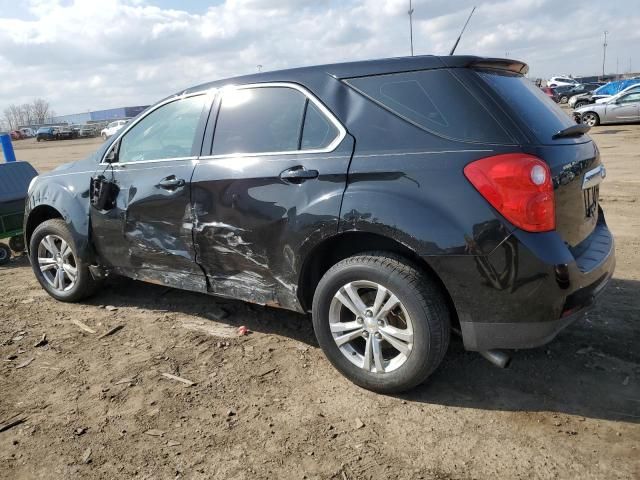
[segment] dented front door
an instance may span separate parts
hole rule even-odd
[[[114,202],[101,211],[92,206],[91,213],[93,242],[102,262],[115,271],[134,278],[191,290],[206,291],[206,279],[195,260],[192,232],[191,194],[190,181],[201,145],[205,122],[212,100],[209,95],[196,94],[190,96],[173,98],[162,104],[128,128],[114,144],[111,164],[101,163],[102,176],[117,185],[118,191]],[[108,150],[105,161],[110,154]]]

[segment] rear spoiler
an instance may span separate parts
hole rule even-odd
[[[449,57],[456,60],[448,63],[447,57],[440,57],[446,65],[450,67],[466,67],[507,71],[524,75],[528,73],[529,69],[528,65],[521,61],[511,59],[497,58],[483,58],[468,56],[466,62],[460,62],[466,57]]]

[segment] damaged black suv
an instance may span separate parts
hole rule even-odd
[[[25,218],[25,235],[35,276],[51,296],[62,301],[77,301],[94,292],[104,275],[116,274],[178,288],[311,313],[318,342],[334,366],[356,384],[381,392],[403,391],[423,381],[438,367],[447,349],[451,331],[460,332],[466,348],[491,356],[493,349],[518,349],[543,345],[589,306],[611,277],[615,264],[613,240],[598,202],[598,187],[605,175],[597,147],[586,134],[588,127],[575,124],[523,76],[527,65],[517,61],[463,56],[425,56],[320,66],[259,74],[200,85],[165,99],[139,115],[92,156],[37,177],[30,187]]]

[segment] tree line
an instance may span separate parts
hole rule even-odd
[[[37,98],[30,103],[26,103],[21,105],[17,105],[13,104],[4,109],[4,120],[10,130],[14,130],[22,126],[44,124],[51,121],[55,114],[51,109],[49,104],[45,99]]]

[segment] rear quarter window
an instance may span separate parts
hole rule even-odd
[[[513,144],[511,138],[490,113],[465,87],[449,70],[434,70],[398,73],[347,79],[347,84],[391,112],[425,131],[450,139],[467,142],[482,143]]]

